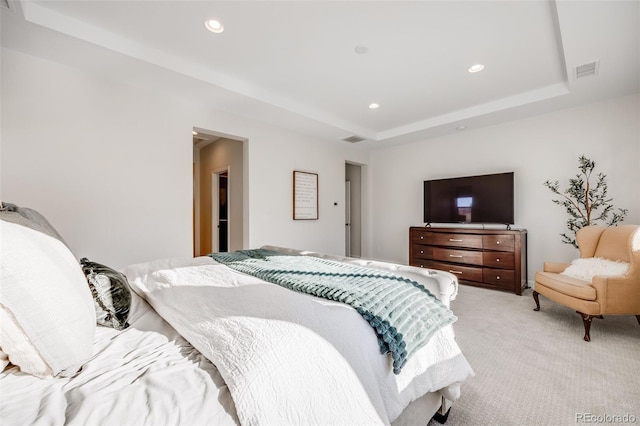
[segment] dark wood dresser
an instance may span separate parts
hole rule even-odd
[[[424,227],[410,227],[410,265],[446,271],[456,275],[460,283],[487,288],[509,291],[521,296],[523,289],[527,287],[527,230],[512,230]]]

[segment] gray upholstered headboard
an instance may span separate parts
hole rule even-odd
[[[59,240],[68,246],[62,237],[44,216],[34,209],[24,207],[20,207],[12,203],[0,202],[0,219],[9,222],[25,226],[46,234]]]

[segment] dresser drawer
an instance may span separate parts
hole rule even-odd
[[[458,280],[463,280],[477,282],[482,282],[483,273],[482,272],[482,268],[479,267],[463,266],[443,263],[434,261],[431,268],[449,272],[457,276]]]
[[[428,268],[433,269],[433,262],[432,260],[424,259],[420,259],[416,258],[411,265],[411,266],[423,268]]]
[[[411,229],[411,242],[417,244],[433,244],[433,233],[427,230],[415,229]]]
[[[482,242],[484,250],[493,250],[508,251],[513,252],[515,247],[515,239],[514,235],[498,234],[500,235],[486,235],[482,236]]]
[[[474,251],[442,248],[436,246],[433,250],[433,259],[439,261],[476,265],[483,266],[483,253],[480,251]]]
[[[490,267],[506,269],[513,269],[515,265],[514,260],[514,252],[500,252],[496,251],[494,252],[482,252],[482,265],[486,267]]]
[[[433,244],[441,246],[454,247],[475,248],[482,249],[482,235],[461,234],[434,233],[434,238]]]
[[[430,246],[414,245],[412,249],[413,257],[416,259],[429,259],[427,260],[433,259],[433,247]]]
[[[495,285],[499,287],[509,288],[510,289],[514,287],[515,279],[515,275],[513,270],[506,270],[483,268],[483,282],[487,284]]]

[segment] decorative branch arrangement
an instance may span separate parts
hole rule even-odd
[[[569,187],[561,194],[558,181],[545,180],[544,185],[563,199],[554,199],[553,202],[564,207],[569,217],[567,224],[570,234],[565,233],[561,234],[563,243],[570,244],[577,248],[575,233],[583,227],[596,224],[600,220],[608,226],[612,226],[623,221],[629,210],[617,208],[617,213],[611,203],[612,198],[607,198],[607,188],[606,175],[598,173],[595,187],[591,186],[590,179],[596,163],[583,155],[579,157],[579,172],[576,177],[569,180]],[[600,210],[599,214],[595,211]]]

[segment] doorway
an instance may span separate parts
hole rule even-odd
[[[193,145],[194,178],[193,183],[193,239],[193,256],[204,256],[215,251],[230,251],[242,249],[245,243],[247,225],[244,210],[246,205],[245,180],[245,164],[246,140],[201,129],[194,128]]]
[[[212,215],[211,226],[212,232],[211,239],[213,252],[228,252],[230,244],[229,242],[230,238],[229,207],[230,202],[229,197],[229,169],[228,165],[225,169],[212,173],[212,184],[211,211]]]
[[[349,257],[356,257],[358,258],[362,256],[362,168],[360,164],[346,163],[345,168],[345,255]]]

